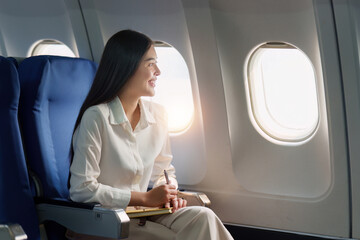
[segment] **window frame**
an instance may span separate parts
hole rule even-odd
[[[42,46],[40,45],[52,44],[61,45],[67,47],[69,51],[70,50],[73,55],[74,56],[64,55],[53,55],[56,56],[60,56],[77,58],[78,57],[72,49],[68,46],[62,42],[55,39],[41,39],[43,40],[36,41],[30,48],[27,55],[29,56],[27,57],[42,55],[52,55],[50,54],[40,54],[36,53],[41,50],[38,49]]]
[[[317,131],[318,130],[321,119],[320,103],[319,98],[318,83],[315,69],[312,62],[306,54],[299,48],[289,43],[283,42],[267,42],[258,45],[251,50],[246,59],[244,67],[244,80],[245,84],[246,98],[248,109],[248,114],[251,122],[254,127],[260,135],[269,141],[276,144],[281,145],[286,145],[290,146],[303,144],[311,140]],[[308,61],[311,66],[313,72],[314,78],[315,89],[317,109],[317,119],[309,128],[308,132],[304,136],[295,138],[286,138],[277,136],[274,131],[270,131],[262,124],[262,120],[257,119],[260,118],[256,112],[255,99],[257,98],[254,95],[252,88],[251,71],[251,67],[255,57],[260,49],[275,49],[273,48],[288,49],[295,49],[299,51]],[[265,89],[263,86],[261,92],[265,94]],[[271,116],[271,114],[268,110],[266,114]],[[267,106],[265,99],[264,101],[265,106]],[[255,61],[259,61],[256,58]]]

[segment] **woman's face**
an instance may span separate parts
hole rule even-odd
[[[134,97],[139,98],[142,96],[154,96],[157,77],[160,75],[160,71],[157,65],[157,55],[155,51],[153,44],[140,61],[138,68],[135,72],[135,74],[130,78],[126,84],[124,91],[128,96],[130,95]]]

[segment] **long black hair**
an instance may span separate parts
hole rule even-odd
[[[78,126],[86,109],[92,106],[103,103],[109,102],[115,98],[125,84],[134,74],[137,69],[142,58],[153,43],[151,39],[144,34],[131,30],[122,30],[113,35],[106,44],[92,86],[81,108],[75,124],[74,131]]]

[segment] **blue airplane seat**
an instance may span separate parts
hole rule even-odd
[[[19,75],[21,87],[21,94],[19,112],[19,118],[22,129],[24,146],[29,168],[39,179],[37,196],[42,198],[36,198],[36,205],[39,215],[40,223],[45,222],[46,232],[49,240],[64,239],[65,227],[79,233],[108,237],[118,238],[127,236],[129,221],[124,210],[107,209],[97,204],[78,204],[69,200],[68,182],[70,163],[72,155],[71,144],[75,122],[82,104],[91,86],[97,67],[95,63],[85,59],[54,56],[35,56],[23,60],[19,66]]]
[[[20,87],[18,73],[16,67],[12,61],[0,56],[0,137],[0,224],[17,223],[21,225],[30,240],[36,240],[40,239],[39,225],[35,208],[33,197],[30,188],[29,180],[18,121],[18,109],[20,93]]]
[[[18,60],[17,62],[16,58],[12,57],[7,57],[7,61],[8,60],[13,63],[13,64],[16,68],[17,69],[19,65],[18,64]]]
[[[95,63],[91,61],[83,59],[52,56],[36,56],[24,60],[19,67],[19,72],[21,87],[21,93],[19,115],[23,133],[24,145],[25,151],[30,169],[39,177],[42,187],[43,197],[48,198],[60,198],[67,199],[69,195],[67,184],[68,180],[71,157],[71,141],[75,122],[82,104],[91,86],[96,69]]]
[[[24,143],[29,167],[36,175],[39,178],[41,186],[41,193],[37,193],[45,198],[57,198],[68,199],[69,195],[67,185],[71,155],[71,140],[75,121],[82,103],[86,96],[91,85],[96,70],[96,66],[93,62],[83,59],[74,59],[51,56],[40,56],[38,57],[32,57],[24,60],[19,67],[19,72],[21,84],[21,90],[20,119],[23,132]],[[62,232],[66,230],[53,223],[46,223],[47,236],[51,239],[64,239]]]

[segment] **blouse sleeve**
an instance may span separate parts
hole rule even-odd
[[[101,145],[102,147],[101,133],[104,129],[100,112],[94,109],[88,109],[84,114],[78,128],[74,134],[73,143],[74,155],[72,164],[70,168],[71,177],[70,180],[70,197],[73,201],[82,202],[97,202],[105,206],[124,208],[129,204],[131,194],[130,190],[123,190],[99,183],[97,180],[100,174],[100,169],[99,165],[101,156]]]
[[[152,187],[155,187],[166,184],[166,180],[164,174],[164,170],[166,170],[168,174],[169,179],[172,185],[176,186],[177,189],[178,187],[178,183],[176,179],[175,170],[174,166],[171,163],[173,156],[171,150],[170,139],[168,131],[167,122],[167,114],[165,110],[163,108],[162,113],[164,119],[162,122],[162,126],[165,130],[165,132],[164,143],[160,153],[155,160],[152,175],[150,180],[154,183]]]

